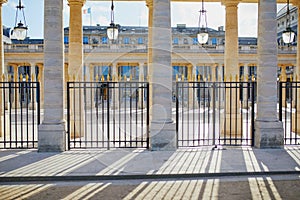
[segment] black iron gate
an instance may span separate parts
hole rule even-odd
[[[252,146],[254,141],[254,113],[255,100],[256,82],[249,81],[251,82],[176,82],[176,127],[178,147],[212,145],[245,145]]]
[[[0,82],[0,92],[2,103],[1,107],[0,132],[0,148],[8,149],[17,148],[27,149],[30,148],[38,148],[38,126],[40,123],[40,86],[39,82],[33,82],[29,81],[26,77],[26,81],[16,82],[6,81],[8,82]]]
[[[149,148],[149,84],[146,82],[106,82],[67,82],[67,106],[68,112],[67,116],[68,126],[68,148],[118,148],[122,147],[127,148]]]
[[[284,144],[287,145],[299,145],[300,143],[300,88],[300,82],[286,81],[288,82],[280,82],[278,83],[279,95],[279,120],[283,122],[284,134]]]

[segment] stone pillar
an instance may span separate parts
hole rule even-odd
[[[94,72],[93,64],[89,63],[86,63],[86,73],[84,79],[85,82],[89,82],[84,85],[87,87],[85,93],[85,104],[87,109],[92,109],[94,106],[94,92],[92,86],[94,86],[94,83],[88,83],[90,82],[94,82],[93,75],[94,75],[93,71]]]
[[[279,67],[281,67],[281,71],[280,80],[282,82],[286,82],[287,80],[286,67],[288,66],[283,65],[281,66]],[[287,106],[286,101],[286,91],[285,87],[283,88],[282,89],[282,106],[285,107]],[[284,86],[286,86],[285,84]]]
[[[44,67],[42,63],[41,63],[37,64],[37,65],[39,69],[39,74],[37,80],[38,81],[40,82],[40,108],[43,109],[44,107]]]
[[[248,99],[250,91],[251,90],[249,90],[245,87],[249,85],[245,83],[243,85],[243,90],[242,88],[243,94],[243,108],[247,108],[246,109],[250,106],[248,105],[252,102],[249,102],[249,97]],[[249,64],[248,63],[244,63],[243,66],[243,73],[242,77],[243,76],[241,80],[243,82],[247,82],[248,79],[249,81],[249,66],[248,68]]]
[[[114,109],[118,109],[119,107],[119,91],[118,87],[119,87],[118,81],[119,83],[118,67],[117,63],[112,63],[112,80],[114,83],[114,87],[115,87],[112,93],[112,101],[111,108]]]
[[[225,35],[225,49],[224,53],[225,63],[225,74],[227,78],[231,75],[234,77],[239,74],[239,70],[238,51],[238,7],[239,0],[233,0],[227,1],[228,0],[222,2],[225,6],[226,14]]]
[[[66,136],[64,114],[64,69],[63,71],[64,63],[64,55],[63,32],[63,1],[59,0],[44,0],[44,73],[45,77],[44,86],[45,92],[44,111],[44,118],[42,122],[39,126],[38,135],[38,152],[57,152],[66,150]]]
[[[294,7],[295,6],[297,6],[298,20],[298,25],[297,34],[298,32],[297,39],[297,58],[296,63],[297,63],[295,68],[296,76],[299,79],[295,81],[300,81],[300,1],[296,0],[293,0]],[[296,109],[296,113],[294,114],[293,115],[292,131],[300,135],[300,97],[300,89],[298,89],[297,92],[297,105],[295,105]],[[296,125],[297,123],[297,127]]]
[[[276,10],[276,0],[259,0],[258,9],[258,48],[257,53],[258,57],[257,78],[257,116],[255,122],[255,147],[262,148],[283,148],[283,124],[278,120],[277,111],[277,46],[276,37],[277,33]]]
[[[150,107],[151,107],[153,103],[152,100],[152,83],[152,77],[151,77],[153,69],[152,51],[153,45],[152,41],[153,31],[153,0],[146,0],[146,4],[148,8],[148,60],[147,64],[148,68],[148,81],[150,82],[149,87],[149,103]],[[152,109],[150,109],[150,121],[152,118]]]
[[[146,102],[144,100],[144,93],[147,91],[144,89],[139,89],[138,92],[139,90],[138,95],[138,106],[140,109],[144,109],[145,108],[145,104]],[[139,63],[139,80],[140,82],[144,82],[144,63],[142,62],[143,63]],[[138,84],[141,86],[143,86],[143,84]]]
[[[82,18],[82,7],[86,0],[68,0],[70,9],[69,32],[69,44],[68,67],[68,74],[72,77],[73,81],[83,81],[83,41]],[[70,132],[72,138],[77,138],[85,136],[84,130],[85,132],[84,125],[84,98],[82,89],[78,89],[76,93],[75,99],[73,99],[74,95],[73,91],[70,91],[70,104],[72,109],[70,110],[71,120],[71,128]]]
[[[176,140],[175,125],[172,119],[172,76],[171,53],[171,17],[170,0],[153,0],[153,14],[152,45],[153,43],[152,54],[152,73],[150,74],[152,87],[152,116],[150,128],[150,139],[151,143],[150,145],[152,150],[176,150]]]
[[[225,37],[225,50],[224,54],[225,58],[224,63],[225,61],[225,76],[227,77],[225,81],[232,81],[236,81],[236,78],[239,74],[238,44],[238,6],[239,0],[231,0],[229,1],[223,1],[226,11]],[[225,116],[226,120],[224,119],[221,120],[221,125],[223,128],[226,127],[225,129],[221,130],[221,135],[227,137],[233,136],[242,137],[242,129],[240,107],[239,94],[239,90],[235,91],[235,89],[226,89],[225,92],[226,103],[225,107]],[[234,127],[231,131],[229,127]],[[226,126],[222,125],[226,122]],[[237,97],[239,99],[236,101]],[[232,79],[230,80],[230,76]],[[232,90],[232,92],[229,91]]]
[[[37,93],[36,95],[37,90],[36,90],[32,88],[32,89],[29,90],[33,93],[31,93],[29,99],[29,103],[28,105],[30,109],[35,109],[36,107],[36,97]],[[35,82],[36,80],[35,72],[35,68],[36,64],[34,63],[30,63],[30,72],[29,77],[30,75],[30,80],[31,82]]]
[[[16,88],[17,84],[18,83],[15,83],[14,94],[14,99],[13,103],[12,108],[19,108],[20,104],[19,103],[19,91],[17,87]],[[12,65],[14,69],[14,82],[19,82],[19,65],[17,64],[12,64]]]
[[[84,5],[85,1],[86,0],[68,0],[70,9],[69,33],[69,53],[68,57],[69,65],[69,75],[73,76],[75,75],[76,80],[82,80],[83,55],[83,39],[82,20],[82,6]]]
[[[3,134],[4,136],[3,129],[3,103],[6,103],[4,102],[3,101],[3,96],[1,91],[0,98],[0,138]],[[0,42],[0,72],[1,78],[4,71],[4,53],[3,42]],[[6,0],[0,0],[0,28],[1,26],[0,35],[0,41],[3,41],[3,33],[2,12],[2,4],[6,3],[8,1]]]

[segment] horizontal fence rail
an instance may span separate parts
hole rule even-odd
[[[69,149],[74,148],[124,148],[149,148],[149,84],[146,82],[67,82],[67,106],[68,112],[67,116],[68,124],[68,145]]]
[[[253,107],[255,104],[256,82],[176,82],[176,129],[178,141],[177,147],[213,145],[253,145],[254,131],[254,118],[255,113]]]
[[[31,82],[25,81],[23,82],[0,82],[0,93],[2,101],[3,101],[0,109],[1,113],[0,142],[0,148],[38,148],[38,126],[40,123],[40,87],[39,82]]]
[[[280,82],[278,83],[279,95],[279,106],[278,112],[279,110],[279,120],[283,122],[284,134],[284,144],[287,145],[299,145],[300,143],[300,82]]]

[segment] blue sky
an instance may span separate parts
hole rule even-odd
[[[115,1],[115,23],[123,25],[147,26],[148,16],[148,10],[145,4],[145,1],[137,2],[121,2]],[[29,28],[28,35],[31,38],[43,38],[43,12],[44,0],[22,0],[22,2],[25,7],[25,15],[27,24]],[[185,24],[188,26],[198,27],[199,10],[201,9],[201,3],[184,3],[171,3],[171,20],[172,26],[176,26],[176,24]],[[257,4],[239,4],[239,36],[257,36]],[[110,1],[105,2],[101,1],[97,2],[88,0],[82,9],[91,7],[91,18],[89,14],[83,14],[83,25],[90,25],[90,21],[92,18],[92,25],[100,24],[105,26],[109,25],[110,19]],[[207,10],[208,26],[216,29],[220,26],[225,26],[225,8],[219,3],[205,3],[205,9]],[[18,0],[8,0],[8,3],[4,4],[2,10],[2,16],[3,24],[8,27],[15,27],[15,20],[16,8]],[[64,0],[64,27],[67,27],[69,23],[69,8],[67,4],[67,0]],[[280,8],[284,5],[279,5],[278,8]]]

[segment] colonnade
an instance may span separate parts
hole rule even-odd
[[[48,92],[44,96],[44,119],[39,129],[39,151],[65,151],[65,144],[64,93],[64,81],[67,75],[75,76],[79,79],[83,79],[82,16],[82,8],[86,0],[68,0],[70,8],[70,21],[68,65],[66,67],[64,58],[62,0],[45,1],[44,6],[44,75],[44,90]],[[142,63],[147,63],[150,86],[151,123],[150,127],[151,145],[152,150],[172,150],[176,148],[175,124],[172,118],[172,76],[171,19],[170,0],[146,0],[149,11],[148,29],[148,60]],[[258,90],[255,146],[260,148],[277,147],[283,147],[283,127],[277,116],[277,90],[276,86],[277,78],[277,69],[276,16],[276,0],[258,0],[258,36],[257,69]],[[238,34],[238,16],[237,18],[239,0],[223,0],[222,3],[225,7],[226,12],[225,37],[225,54],[223,63],[215,63],[211,66],[212,80],[216,80],[223,72],[215,68],[224,65],[225,74],[239,75]],[[119,60],[111,60],[107,62],[112,64],[112,76],[118,76],[117,64]],[[1,69],[3,72],[3,48],[0,44]],[[297,49],[297,66],[300,66],[300,44]],[[189,69],[189,74],[194,73],[197,64],[193,63]],[[296,115],[300,118],[300,104],[298,104]],[[292,3],[300,9],[299,1],[293,0]],[[300,75],[300,67],[296,67],[296,74]],[[300,33],[300,20],[298,20],[298,33]],[[231,105],[231,109],[236,110],[237,105]],[[7,0],[0,0],[1,6]],[[143,74],[140,69],[139,78]],[[299,45],[300,37],[296,38]],[[89,77],[93,76],[90,70]],[[64,66],[69,69],[65,71]],[[92,66],[92,62],[87,65]],[[0,17],[0,26],[2,22]]]

